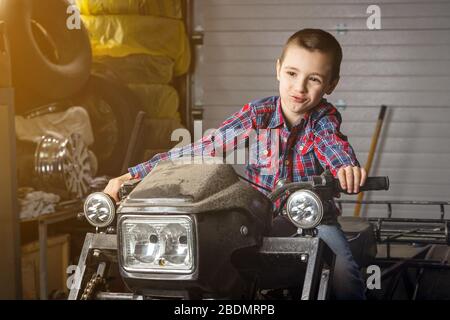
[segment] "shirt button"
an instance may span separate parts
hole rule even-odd
[[[264,150],[263,153],[264,155],[268,155],[268,150]]]
[[[289,165],[289,160],[285,160],[285,165]]]
[[[303,146],[300,146],[299,149],[301,152],[303,150]]]

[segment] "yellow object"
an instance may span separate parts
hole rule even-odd
[[[136,95],[140,101],[149,118],[157,118],[159,119],[164,118],[175,119],[179,120],[180,118],[178,111],[179,103],[179,99],[177,91],[173,87],[166,85],[161,85],[155,84],[151,85],[143,84],[129,84],[128,86]]]
[[[167,84],[172,80],[174,64],[173,60],[167,57],[161,56],[139,55],[132,55],[121,58],[116,58],[108,56],[103,56],[95,57],[95,63],[105,66],[110,70],[114,72],[123,83],[134,84],[138,83],[155,84]]]
[[[67,270],[69,262],[70,248],[70,234],[65,234],[48,239],[47,243],[48,265],[48,293],[55,292],[68,293],[67,283]],[[22,291],[23,299],[39,299],[39,242],[37,241],[22,246],[22,256],[21,260],[22,268]]]
[[[89,16],[83,15],[82,18],[85,25],[89,32],[94,57],[95,56],[102,56],[123,57],[134,54],[146,54],[156,56],[166,56],[174,60],[174,75],[177,76],[188,72],[190,61],[190,48],[183,21],[179,20],[158,17],[134,15],[122,15]]]
[[[170,18],[181,19],[182,17],[182,0],[76,0],[76,3],[82,14],[87,15],[123,14],[136,14],[157,16],[161,16]]]

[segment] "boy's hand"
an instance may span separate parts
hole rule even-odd
[[[119,195],[118,195],[120,188],[125,181],[132,179],[130,172],[119,177],[110,180],[107,185],[103,192],[109,195],[117,202],[119,202]]]
[[[340,168],[337,173],[337,176],[340,182],[341,187],[347,190],[347,193],[358,193],[360,186],[364,185],[366,180],[367,176],[366,170],[357,166],[346,166]]]

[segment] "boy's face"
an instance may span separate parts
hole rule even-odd
[[[279,60],[277,62],[277,78],[279,81],[279,89],[283,113],[287,121],[292,125],[302,118],[303,114],[314,108],[321,100],[324,94],[331,94],[337,84],[339,79],[332,80],[332,70],[333,62],[331,57],[327,54],[316,50],[311,52],[296,45],[290,45],[286,51],[283,63]]]

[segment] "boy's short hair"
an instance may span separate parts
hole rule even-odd
[[[290,37],[284,46],[282,54],[280,58],[280,62],[282,63],[284,59],[286,53],[289,46],[293,44],[311,51],[317,50],[327,54],[331,55],[333,59],[332,78],[331,80],[338,78],[340,73],[340,66],[342,59],[342,49],[339,43],[334,36],[327,32],[323,30],[319,29],[303,29],[298,31],[292,35]]]

